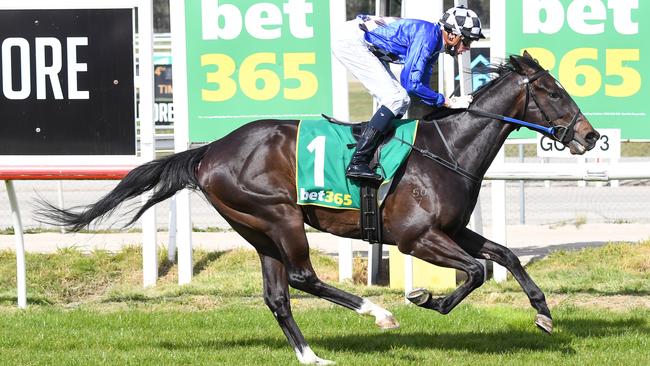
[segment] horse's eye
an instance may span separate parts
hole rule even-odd
[[[558,99],[562,96],[559,93],[555,92],[550,92],[549,95],[550,98],[554,99]]]

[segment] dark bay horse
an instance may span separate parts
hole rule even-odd
[[[580,154],[594,147],[599,136],[561,85],[526,53],[522,56],[511,56],[508,62],[495,69],[495,79],[477,91],[470,109],[446,116],[437,121],[439,128],[431,121],[421,121],[414,150],[395,179],[397,184],[385,201],[383,219],[383,241],[398,246],[400,251],[439,266],[455,268],[467,273],[467,281],[446,297],[435,298],[425,289],[414,290],[408,297],[414,304],[446,314],[484,281],[482,264],[475,258],[491,260],[507,268],[519,283],[537,312],[535,324],[548,333],[552,331],[552,318],[543,293],[528,275],[515,255],[507,248],[491,241],[466,228],[479,194],[482,178],[507,137],[518,126],[497,120],[479,111],[520,119],[561,132],[554,137],[569,147],[572,153]],[[108,214],[121,203],[152,189],[153,195],[134,217],[132,223],[148,208],[185,188],[200,190],[228,223],[258,251],[262,266],[264,299],[302,363],[326,364],[331,362],[315,356],[292,317],[288,285],[363,314],[374,315],[377,326],[386,329],[399,326],[390,312],[368,300],[343,291],[321,281],[317,276],[310,262],[305,225],[343,237],[361,238],[359,212],[297,205],[295,160],[297,120],[264,120],[249,123],[211,144],[152,161],[134,169],[106,196],[80,211],[58,209],[50,205],[41,210],[41,216],[75,231]],[[452,153],[465,174],[460,174],[432,161],[422,151],[446,157]],[[446,148],[440,133],[446,138]]]

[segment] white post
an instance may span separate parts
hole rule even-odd
[[[190,190],[184,189],[176,194],[177,204],[177,228],[179,241],[177,247],[178,277],[178,281],[179,285],[187,284],[191,282],[193,274],[192,231],[191,215],[190,196]]]
[[[176,245],[177,227],[176,196],[173,196],[170,201],[169,215],[168,234],[168,258],[169,262],[174,262],[176,259]]]
[[[491,182],[492,186],[492,240],[507,247],[506,205],[505,181],[501,180],[495,180]],[[493,276],[496,282],[500,282],[505,281],[507,273],[506,268],[493,262]],[[504,148],[502,147],[497,156],[493,164],[503,164],[505,159]]]
[[[181,152],[187,150],[189,146],[189,133],[187,84],[186,43],[185,10],[185,2],[181,0],[170,0],[170,8],[172,32],[172,55],[174,62],[173,82],[174,86],[174,107],[175,111],[174,132],[175,152]],[[190,200],[190,193],[187,189],[176,193],[177,225],[177,242],[178,283],[182,285],[191,282],[193,270],[192,257],[192,232]]]
[[[468,78],[464,71],[471,71],[471,55],[469,51],[464,53],[457,57],[460,82],[460,95],[470,94],[473,90],[472,85],[472,80],[471,76]],[[455,6],[463,5],[467,7],[469,2],[466,0],[455,0]]]
[[[584,156],[580,156],[578,157],[577,158],[577,165],[578,165],[580,170],[585,170],[586,163],[586,159]],[[586,181],[582,180],[581,180],[577,182],[577,186],[580,187],[586,187]]]
[[[154,133],[153,118],[154,113],[153,50],[153,5],[152,0],[140,0],[138,8],[139,62],[140,117],[140,127],[141,157],[143,161],[149,161],[155,159]],[[155,207],[152,207],[142,215],[141,220],[143,235],[143,285],[146,287],[155,285],[158,273],[156,218]],[[141,196],[144,204],[151,196],[151,192]]]
[[[20,309],[25,309],[27,305],[26,298],[26,272],[25,255],[22,223],[20,216],[20,211],[12,180],[7,180],[5,183],[8,196],[10,203],[12,214],[12,218],[14,230],[14,234],[16,249],[16,257],[17,265],[16,269],[17,279],[17,304]]]
[[[375,14],[381,16],[385,16],[386,14],[388,4],[388,0],[376,0],[375,3]]]
[[[544,187],[548,189],[551,185],[551,181],[549,180],[544,180]],[[542,164],[546,164],[549,163],[549,158],[545,157],[543,158],[542,159]]]
[[[338,238],[338,249],[339,271],[339,281],[351,280],[353,277],[353,259],[352,240],[347,238]]]
[[[613,187],[619,187],[620,183],[620,181],[615,179],[610,181],[610,186]],[[612,157],[609,161],[610,164],[618,164],[620,160],[620,154],[619,157],[613,158]]]
[[[498,63],[505,59],[506,51],[505,41],[506,37],[505,26],[505,20],[506,0],[493,0],[490,2],[491,28],[491,62]],[[505,195],[505,181],[492,181],[492,240],[503,245],[507,245],[506,222]],[[506,269],[495,263],[493,265],[493,277],[498,282],[506,280]],[[505,160],[504,148],[503,146],[492,164],[503,164]]]

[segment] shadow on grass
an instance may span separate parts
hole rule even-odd
[[[414,350],[458,350],[467,351],[472,353],[497,354],[520,351],[557,351],[569,354],[575,353],[571,347],[571,338],[564,336],[549,337],[532,332],[524,332],[518,331],[439,333],[433,332],[421,332],[407,333],[403,331],[399,333],[384,332],[377,334],[352,334],[337,336],[328,336],[315,339],[307,334],[308,342],[315,346],[333,351],[344,351],[358,353],[374,353],[387,351],[397,346],[401,349],[406,348]],[[288,343],[272,337],[249,337],[240,339],[211,340],[204,342],[189,341],[185,342],[160,342],[159,346],[168,350],[207,349],[231,349],[235,347],[255,347],[259,346],[277,349],[289,348]]]
[[[16,305],[17,303],[17,296],[5,295],[0,295],[0,305]],[[54,303],[44,298],[32,298],[28,297],[27,300],[27,304],[30,305],[53,305]]]
[[[360,336],[348,335],[341,337],[326,337],[317,342],[319,346],[332,350],[347,351],[359,353],[374,353],[381,349],[386,350],[396,346],[409,348],[415,350],[422,350],[426,349],[464,351],[472,353],[489,354],[498,354],[521,351],[555,351],[570,354],[576,353],[571,346],[571,337],[563,336],[554,336],[550,337],[534,331],[527,332],[521,331],[496,331],[492,332],[456,332],[450,333],[430,332],[421,332],[409,333],[403,332],[396,334],[385,333],[374,335],[365,334]]]
[[[169,259],[165,258],[159,262],[158,269],[158,277],[165,277],[176,264],[174,261],[170,261]]]
[[[583,288],[579,289],[561,289],[548,291],[547,293],[552,294],[566,294],[573,295],[584,294],[600,296],[637,296],[642,297],[650,295],[650,290],[644,289],[625,288],[614,291],[599,290],[592,288]]]
[[[643,317],[633,317],[633,318],[617,320],[591,319],[564,319],[560,318],[557,322],[558,327],[565,333],[570,334],[576,337],[585,338],[617,336],[629,333],[638,333],[650,335],[650,322]]]
[[[573,345],[576,339],[600,338],[642,333],[650,334],[650,328],[647,321],[642,318],[634,318],[625,320],[573,319],[558,320],[559,333],[549,336],[533,329],[529,331],[511,330],[503,330],[487,332],[456,332],[450,331],[412,332],[402,329],[394,332],[368,333],[352,332],[344,335],[318,336],[307,331],[307,339],[312,345],[332,351],[343,351],[370,354],[380,352],[387,352],[396,347],[400,349],[408,348],[414,351],[422,350],[461,351],[477,354],[498,354],[518,352],[556,352],[566,355],[576,354]],[[158,343],[158,346],[170,350],[207,349],[216,350],[237,347],[256,347],[260,346],[275,349],[289,348],[288,344],[277,337],[270,336],[237,337],[219,340],[208,340],[201,342],[194,340],[171,342],[167,341]]]
[[[210,252],[205,255],[206,256],[194,264],[193,271],[193,275],[197,275],[206,268],[211,263],[215,261],[228,252],[222,251],[218,251],[214,252]]]

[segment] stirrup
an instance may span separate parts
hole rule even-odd
[[[384,178],[380,175],[374,172],[369,168],[367,164],[350,164],[346,170],[346,177],[353,179],[362,179],[374,181],[379,182],[383,182]]]

